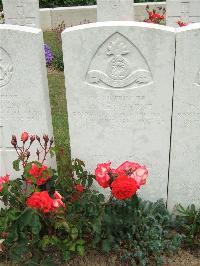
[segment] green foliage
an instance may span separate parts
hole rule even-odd
[[[190,247],[193,248],[193,247],[200,248],[200,209],[196,209],[195,205],[191,204],[193,205],[186,207],[188,208],[182,208],[184,207],[180,205],[179,204],[177,208],[178,214],[176,218],[177,226],[177,227],[185,236],[185,245]]]
[[[130,265],[134,265],[138,263],[141,265],[149,265],[150,261],[154,261],[154,263],[161,264],[163,260],[162,255],[165,254],[171,254],[177,251],[181,244],[182,236],[173,232],[174,226],[174,220],[173,216],[169,214],[163,202],[159,201],[155,203],[143,202],[135,197],[132,199],[121,202],[113,200],[106,206],[101,230],[96,237],[99,238],[103,251],[118,250],[120,251],[122,261],[126,261]]]
[[[96,5],[96,0],[40,0],[40,7],[53,7],[70,6],[79,6],[92,5]],[[135,3],[152,2],[161,2],[166,0],[135,0]]]
[[[129,265],[149,265],[150,261],[156,265],[160,265],[164,262],[163,255],[171,255],[177,251],[180,247],[182,242],[183,236],[174,231],[175,227],[174,216],[169,214],[162,200],[155,203],[146,202],[142,201],[135,196],[131,199],[124,201],[119,201],[112,198],[106,203],[103,195],[93,192],[94,193],[85,192],[82,197],[68,208],[68,220],[74,223],[80,232],[90,248],[98,249],[107,252],[116,252],[119,256],[122,263]]]
[[[54,53],[53,66],[54,66],[56,70],[60,71],[64,71],[64,65],[63,58],[63,54],[61,49],[56,49],[58,50]]]

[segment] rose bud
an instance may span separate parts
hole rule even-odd
[[[23,141],[25,143],[29,138],[29,136],[27,132],[23,132],[21,136],[21,141]]]
[[[32,135],[30,138],[31,144],[34,140],[35,142],[35,135]]]
[[[36,138],[40,143],[40,138],[37,134],[36,137]]]
[[[52,145],[54,141],[53,136],[50,140],[50,145]]]
[[[27,151],[26,154],[27,160],[30,156],[30,151]]]
[[[38,149],[37,149],[36,154],[39,158],[40,153]]]
[[[48,143],[49,139],[48,135],[43,135],[43,140],[44,138],[45,143]]]
[[[12,135],[12,140],[18,141],[17,140],[17,139],[15,135]]]
[[[12,138],[11,143],[15,148],[17,144],[17,141],[13,139]]]

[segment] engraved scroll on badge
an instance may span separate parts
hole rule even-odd
[[[92,59],[88,70],[86,76],[86,80],[89,84],[100,87],[107,88],[121,89],[126,88],[135,88],[141,86],[147,85],[153,82],[151,73],[147,63],[145,59],[138,49],[125,37],[119,33],[115,33],[102,44],[98,49],[96,53]]]

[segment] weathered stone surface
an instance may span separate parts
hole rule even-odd
[[[47,76],[45,64],[43,45],[43,37],[42,33],[39,29],[10,25],[0,25],[0,175],[9,174],[14,178],[20,175],[13,171],[12,166],[12,161],[17,158],[17,156],[10,142],[12,134],[20,136],[22,132],[26,131],[33,135],[37,134],[39,135],[48,134],[52,137],[52,128],[48,89]]]
[[[67,7],[55,8],[51,10],[51,14],[52,28],[55,28],[63,22],[67,28],[68,27],[78,25],[91,22],[96,22],[97,17],[96,10],[96,6],[80,6],[76,7]]]
[[[97,20],[98,22],[109,21],[133,21],[134,17],[133,6],[133,0],[108,0],[110,1],[104,0],[97,0]]]
[[[52,19],[51,14],[52,16],[52,10],[54,9],[48,8],[43,8],[41,9],[40,10],[40,25],[42,30],[52,30]],[[61,22],[58,24],[61,24],[62,20]]]
[[[177,42],[176,46],[175,79],[173,111],[172,139],[171,154],[170,176],[169,181],[169,192],[168,205],[171,210],[175,204],[180,203],[185,206],[193,203],[198,206],[200,206],[200,165],[199,161],[200,155],[200,80],[200,51],[199,47],[200,39],[200,24],[194,24],[178,30],[176,38]]]
[[[40,23],[39,4],[39,0],[2,0],[5,19],[5,23],[8,24],[19,25],[24,26],[35,27],[40,28]]]
[[[65,30],[63,34],[63,46],[68,107],[68,111],[72,157],[85,160],[87,169],[93,172],[97,163],[112,161],[115,166],[127,160],[134,161],[145,164],[149,169],[150,174],[148,184],[142,188],[141,192],[144,198],[151,200],[155,200],[159,198],[167,199],[167,192],[169,157],[171,122],[173,86],[175,47],[175,29],[167,27],[144,23],[124,22],[108,22],[79,26]]]
[[[168,26],[179,27],[177,23],[177,21],[181,20],[182,21],[185,23],[193,23],[200,22],[200,1],[198,0],[166,0],[166,11],[167,9],[166,16],[166,22]]]

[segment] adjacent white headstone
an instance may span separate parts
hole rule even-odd
[[[175,44],[175,33],[173,28],[151,24],[131,22],[108,22],[79,26],[64,30],[63,36],[63,46],[68,108],[68,112],[72,157],[84,160],[89,171],[94,172],[97,163],[111,161],[115,167],[126,160],[139,162],[144,164],[149,168],[150,176],[147,185],[142,188],[142,195],[149,200],[155,200],[159,198],[167,199],[167,192],[169,157],[173,87]]]
[[[97,0],[97,20],[98,22],[109,21],[133,21],[134,19],[134,13],[133,4],[133,0]]]
[[[193,23],[200,22],[200,1],[198,0],[166,0],[166,22],[168,26],[179,27],[177,23],[179,20],[187,24],[189,23]]]
[[[2,0],[5,19],[5,23],[8,24],[19,25],[24,26],[35,27],[40,28],[40,21],[39,4],[39,0]]]
[[[171,160],[170,165],[169,192],[168,203],[169,209],[173,208],[175,204],[179,203],[185,206],[185,207],[193,203],[200,208],[200,51],[199,47],[200,39],[200,24],[193,24],[193,25],[179,29],[177,33],[175,72],[174,102],[172,133]]]
[[[48,134],[53,137],[48,89],[47,76],[45,64],[43,42],[43,36],[41,30],[33,28],[9,25],[4,25],[0,25],[0,175],[9,174],[14,178],[17,176],[12,167],[12,161],[18,158],[10,142],[12,134],[20,137],[22,132],[26,131],[33,135],[37,134],[41,136],[44,134]]]

